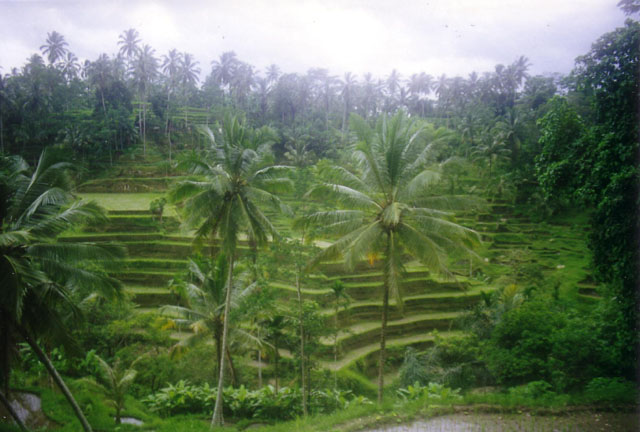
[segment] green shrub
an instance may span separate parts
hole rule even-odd
[[[405,388],[401,388],[396,391],[397,397],[404,402],[420,399],[442,402],[453,402],[461,400],[460,389],[452,389],[443,385],[435,383],[429,383],[425,386],[424,386],[417,382],[412,385],[410,385]]]
[[[155,411],[164,416],[187,413],[202,413],[212,409],[215,398],[215,388],[211,388],[206,382],[203,386],[191,385],[187,380],[180,380],[174,385],[170,384],[166,387],[153,394],[146,397],[143,401],[151,410]]]
[[[522,386],[514,387],[509,389],[509,395],[517,398],[532,399],[537,399],[552,398],[557,394],[552,391],[553,387],[550,383],[541,380],[539,381],[533,381]]]
[[[593,378],[587,385],[584,391],[585,400],[590,403],[627,403],[632,404],[637,401],[637,390],[636,386],[633,382],[627,381],[621,378]]]

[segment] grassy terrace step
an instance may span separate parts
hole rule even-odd
[[[137,271],[130,272],[123,272],[111,273],[111,276],[116,278],[127,285],[133,285],[149,287],[162,287],[167,286],[168,281],[175,277],[175,272],[145,271]]]
[[[137,209],[139,210],[109,210],[108,213],[109,216],[125,216],[130,215],[128,216],[135,215],[151,215],[151,214],[150,210],[143,210]]]
[[[168,241],[146,242],[134,242],[125,243],[130,257],[147,258],[187,259],[194,252],[194,247],[192,242],[172,242]],[[211,247],[207,246],[203,246],[200,250],[202,255],[207,255],[211,254]],[[248,252],[250,248],[240,245],[237,248],[239,255]],[[213,247],[213,252],[217,251],[219,247]]]
[[[459,312],[445,312],[443,313],[437,313],[414,315],[397,320],[389,320],[387,324],[387,336],[393,336],[410,335],[429,332],[433,330],[448,330],[453,320],[462,314]],[[340,346],[352,350],[368,345],[375,342],[379,338],[381,329],[381,322],[379,320],[368,322],[362,322],[349,326],[338,335],[338,342]],[[329,337],[321,340],[325,348],[333,346],[333,338]]]
[[[317,279],[328,283],[332,283],[339,280],[344,283],[371,282],[378,281],[378,282],[382,280],[383,275],[382,271],[375,270],[365,273],[336,275],[325,277],[318,275]],[[407,276],[411,278],[427,278],[430,274],[429,270],[419,268],[415,269],[407,269]]]
[[[96,179],[88,181],[78,187],[78,191],[84,193],[129,193],[152,192],[164,191],[168,190],[171,185],[180,180],[186,178],[181,176],[170,176],[168,177],[150,177],[138,178],[134,177],[128,178],[121,177]]]
[[[79,197],[85,199],[94,201],[108,211],[145,211],[148,215],[151,201],[165,196],[165,193],[78,193]],[[167,205],[165,208],[165,214],[173,217],[174,213],[173,206]]]
[[[162,270],[167,271],[180,272],[186,270],[188,261],[186,260],[162,259],[164,258],[156,259],[146,259],[133,258],[123,261],[124,267],[129,270],[137,269],[142,270]]]
[[[379,340],[362,347],[345,352],[343,356],[339,358],[337,362],[329,361],[321,361],[321,365],[326,368],[332,370],[339,370],[354,364],[357,360],[362,360],[366,363],[374,363],[377,359],[377,355],[380,348]],[[387,337],[386,344],[387,349],[391,349],[410,346],[420,349],[424,349],[433,344],[435,337],[433,334],[423,333],[409,336],[399,337]],[[461,332],[453,331],[447,332],[438,332],[439,336],[445,338],[461,335]]]
[[[403,295],[407,296],[432,293],[455,292],[459,292],[463,291],[469,287],[469,282],[463,281],[441,281],[430,278],[409,278],[402,279],[401,288]],[[381,282],[361,283],[344,283],[345,287],[348,294],[355,300],[364,300],[372,298],[381,298],[383,291],[383,283]]]
[[[442,293],[413,296],[404,298],[402,311],[395,303],[390,304],[389,313],[389,319],[399,319],[404,315],[460,311],[478,302],[481,298],[481,291],[489,292],[493,289],[479,288],[464,292],[452,293]],[[347,308],[341,308],[338,312],[338,321],[340,326],[348,325],[359,320],[373,320],[381,318],[382,308],[382,303],[380,299],[377,301],[368,301],[351,303]],[[327,317],[329,325],[333,325],[335,310],[331,306],[321,312]]]
[[[461,279],[460,281],[441,281],[430,279],[418,278],[420,279],[408,279],[404,280],[401,286],[403,296],[412,296],[441,293],[464,293],[471,286],[470,282]],[[382,282],[373,282],[369,283],[345,284],[346,291],[353,300],[360,301],[382,298]],[[333,300],[333,295],[330,288],[313,289],[305,286],[301,290],[304,298],[313,300],[324,306],[331,304]],[[290,283],[279,281],[269,281],[271,286],[282,291],[282,297],[293,300],[297,298],[297,294],[295,286]]]
[[[125,292],[131,295],[134,302],[144,308],[155,307],[170,304],[176,304],[178,300],[176,294],[172,293],[166,288],[154,288],[135,286],[125,286]]]
[[[60,241],[98,242],[116,242],[139,241],[156,241],[164,239],[166,237],[159,233],[147,233],[125,232],[111,232],[109,233],[90,234],[84,233],[70,234],[59,238]]]
[[[179,224],[177,218],[166,216],[161,224],[157,218],[150,215],[120,215],[110,216],[108,222],[98,225],[92,225],[84,228],[84,232],[110,232],[114,233],[131,232],[150,232],[157,231],[161,228],[172,227],[177,228]]]

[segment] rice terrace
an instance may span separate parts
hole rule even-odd
[[[371,2],[282,2],[269,6],[259,1],[207,3],[136,2],[95,5],[1,1],[0,112],[0,290],[0,431],[388,431],[640,431],[638,404],[638,238],[640,1],[588,2],[579,14],[566,5],[499,2]],[[15,24],[31,16],[40,41]],[[574,32],[574,44],[559,36],[558,21]],[[565,17],[575,13],[583,23],[581,33]],[[496,38],[514,43],[487,49]],[[89,19],[96,31],[87,37]]]

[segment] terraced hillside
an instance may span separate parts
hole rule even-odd
[[[478,267],[476,263],[470,267],[468,260],[451,264],[456,280],[448,280],[431,273],[417,262],[408,262],[403,287],[404,305],[400,307],[392,302],[388,326],[387,344],[391,349],[409,346],[426,346],[433,342],[433,329],[443,337],[455,334],[451,324],[466,309],[481,299],[482,294],[508,284],[514,272],[541,271],[563,295],[592,298],[596,288],[589,274],[584,217],[580,215],[546,224],[534,223],[524,216],[516,214],[513,206],[504,202],[493,202],[485,214],[460,214],[457,222],[481,232],[484,242],[479,254],[485,261]],[[121,280],[142,311],[149,311],[161,305],[174,303],[178,298],[167,289],[168,282],[178,272],[186,268],[186,261],[192,250],[192,237],[189,232],[180,232],[178,216],[173,208],[167,206],[161,221],[149,211],[149,202],[162,196],[169,185],[180,177],[166,175],[155,165],[142,166],[138,163],[120,165],[113,178],[91,181],[81,187],[79,195],[96,201],[109,211],[109,224],[87,227],[83,231],[67,235],[90,241],[116,241],[128,248],[128,257],[113,275]],[[312,282],[303,288],[303,297],[314,300],[322,307],[328,323],[335,322],[330,285],[336,280],[341,280],[352,300],[347,308],[339,310],[337,320],[342,329],[338,336],[339,348],[338,362],[333,362],[333,337],[323,340],[324,365],[331,369],[345,368],[357,361],[372,362],[379,347],[382,277],[381,269],[363,262],[352,272],[347,272],[339,261],[322,263]],[[280,291],[282,301],[293,301],[296,297],[294,283],[286,281],[271,281],[272,286]],[[288,232],[288,219],[279,216],[274,222],[283,232]]]

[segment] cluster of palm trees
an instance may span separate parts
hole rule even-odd
[[[473,255],[471,248],[479,241],[476,233],[453,222],[450,211],[470,205],[471,201],[456,196],[450,199],[428,194],[429,187],[440,178],[437,172],[426,169],[434,146],[426,143],[418,125],[401,112],[391,118],[383,117],[372,127],[361,117],[352,114],[351,126],[357,137],[353,152],[357,166],[353,172],[337,166],[331,169],[331,181],[317,183],[307,194],[310,199],[319,196],[322,201],[334,196],[336,208],[311,214],[298,220],[297,227],[319,226],[321,230],[341,237],[307,264],[309,268],[326,259],[342,256],[350,267],[373,254],[383,257],[384,285],[378,399],[382,402],[386,328],[390,295],[401,305],[402,274],[407,255],[421,260],[432,269],[448,274],[447,258],[452,254],[468,257]],[[255,133],[236,117],[226,117],[219,134],[203,129],[210,139],[210,149],[187,160],[186,165],[197,178],[180,182],[170,195],[174,202],[183,202],[187,225],[196,227],[197,241],[217,242],[227,262],[205,269],[192,262],[191,272],[200,285],[186,285],[190,307],[172,307],[171,311],[184,317],[191,325],[209,327],[218,345],[219,384],[212,424],[222,424],[222,385],[226,367],[225,354],[228,350],[229,319],[234,297],[247,290],[234,287],[234,271],[238,241],[242,234],[255,249],[279,236],[277,231],[261,209],[265,204],[281,210],[283,206],[276,194],[290,188],[290,181],[286,174],[292,168],[271,164],[270,147],[254,139]],[[204,302],[217,305],[208,311],[198,307]],[[343,290],[336,286],[336,296],[342,296]]]
[[[222,53],[211,65],[210,73],[199,87],[201,68],[191,54],[174,49],[159,57],[151,46],[144,44],[135,29],[128,29],[119,36],[117,55],[101,54],[95,61],[85,60],[82,64],[70,50],[64,36],[54,31],[47,35],[46,43],[40,47],[50,67],[60,74],[60,85],[70,87],[66,93],[48,87],[54,85],[51,76],[38,86],[53,98],[67,98],[62,104],[62,111],[72,112],[93,105],[88,101],[95,93],[104,118],[108,117],[108,99],[114,97],[114,83],[124,86],[135,96],[138,134],[145,150],[150,129],[147,125],[152,101],[154,121],[161,123],[170,153],[173,148],[171,133],[176,128],[189,130],[189,112],[198,108],[210,112],[215,106],[244,112],[253,125],[278,124],[285,128],[314,130],[314,136],[323,131],[339,132],[344,145],[350,113],[354,112],[365,118],[374,118],[381,114],[391,114],[402,108],[414,116],[443,119],[450,128],[464,129],[464,118],[471,114],[484,116],[483,123],[495,122],[494,116],[502,118],[527,91],[536,92],[535,88],[527,88],[529,61],[523,56],[508,66],[498,65],[494,71],[480,75],[473,73],[467,78],[441,76],[437,78],[424,72],[415,73],[405,78],[395,68],[387,77],[377,78],[368,73],[360,77],[348,72],[340,78],[321,68],[310,69],[306,74],[282,73],[276,64],[272,64],[261,73],[253,66],[240,60],[233,51]],[[16,78],[45,65],[41,57],[34,54],[21,70],[15,69],[3,78],[5,88]],[[5,92],[0,104],[7,107],[24,105],[23,98],[13,92],[32,92],[36,87],[26,84],[21,88]],[[53,102],[43,104],[50,116],[59,111]],[[0,125],[16,115],[2,110]],[[19,132],[10,131],[11,142],[22,139]],[[209,124],[209,114],[192,121]],[[322,148],[317,153],[327,151],[328,143],[314,143]],[[492,112],[486,117],[478,106],[487,108]],[[36,95],[34,102],[41,104],[40,97]],[[54,131],[49,136],[58,136],[60,131]],[[77,98],[83,92],[85,101]],[[5,139],[0,128],[0,141]]]

